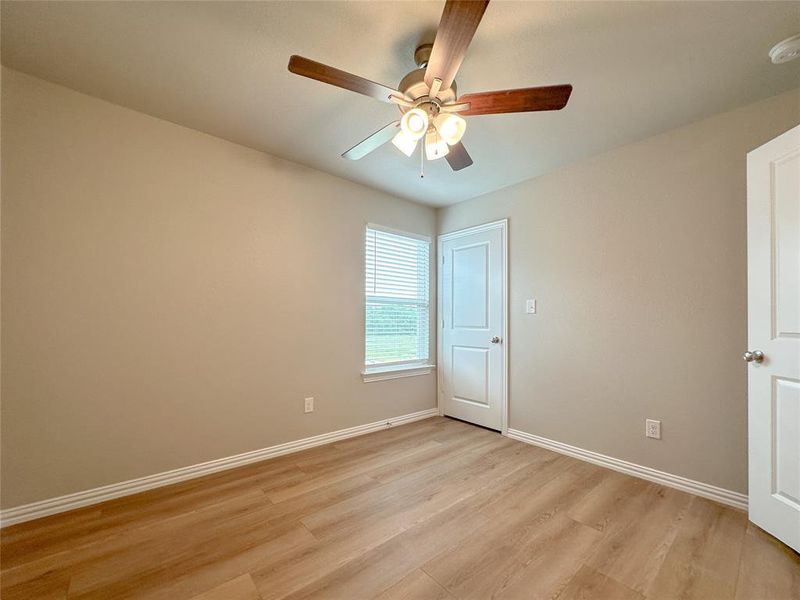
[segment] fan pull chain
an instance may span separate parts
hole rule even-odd
[[[424,143],[420,143],[419,145],[420,149],[420,178],[424,178]]]

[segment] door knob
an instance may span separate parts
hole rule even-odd
[[[494,337],[489,341],[493,344],[497,344],[501,342],[501,338],[497,336]]]
[[[760,363],[764,361],[765,356],[763,352],[759,350],[755,350],[753,351],[747,351],[744,353],[742,358],[747,362],[753,362]]]

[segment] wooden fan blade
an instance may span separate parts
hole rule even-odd
[[[449,88],[463,60],[467,50],[490,0],[447,0],[442,15],[424,77],[427,86],[431,87],[435,78],[442,79],[441,89],[445,90]]]
[[[445,157],[450,166],[454,171],[458,171],[467,167],[473,164],[473,161],[461,142],[458,143],[450,147],[448,153]]]
[[[458,99],[458,103],[470,103],[469,108],[458,113],[464,116],[537,111],[559,110],[565,107],[572,91],[572,85],[551,86],[466,94]]]
[[[359,160],[369,153],[391,140],[399,130],[400,121],[394,121],[377,131],[342,154],[342,157],[351,160]]]
[[[293,73],[355,92],[386,102],[390,102],[389,98],[393,95],[402,97],[401,93],[394,89],[352,74],[294,54],[290,59],[288,66],[288,70]]]

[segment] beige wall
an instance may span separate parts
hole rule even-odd
[[[362,263],[363,228],[368,221],[427,235],[435,234],[435,211],[328,175],[153,118],[5,69],[2,81],[2,504],[5,508],[434,407],[435,375],[364,384],[359,377],[363,360]],[[316,397],[316,412],[303,415],[303,397]]]
[[[791,92],[606,153],[565,169],[439,211],[439,232],[447,232],[508,216],[510,255],[510,427],[744,493],[747,486],[746,367],[740,356],[746,348],[746,226],[745,153],[800,122],[800,92]],[[662,419],[662,441],[644,438],[645,418]],[[525,298],[537,298],[538,315],[524,314]]]
[[[5,69],[2,81],[2,506],[6,508],[423,409],[435,405],[434,376],[362,384],[362,229],[367,221],[424,234],[435,233],[433,210]],[[739,356],[746,346],[745,152],[800,122],[800,93],[792,92],[603,154],[571,167],[438,212],[441,233],[503,217],[510,217],[511,427],[738,491],[746,490],[746,369]],[[645,417],[662,419],[665,439],[656,442],[642,437]],[[537,297],[539,315],[524,315],[524,299]],[[303,415],[302,398],[316,396],[316,412]]]

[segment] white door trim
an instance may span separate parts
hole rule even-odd
[[[508,297],[508,218],[499,220],[443,234],[437,235],[437,349],[437,364],[442,365],[442,290],[441,267],[443,259],[443,242],[480,232],[496,229],[501,231],[502,268],[501,305],[503,309],[502,314],[502,347],[504,366],[502,372],[502,395],[501,410],[502,418],[501,435],[508,435],[508,376],[509,362]],[[440,416],[444,414],[444,408],[442,400],[443,382],[443,369],[439,369],[437,373],[437,402]]]

